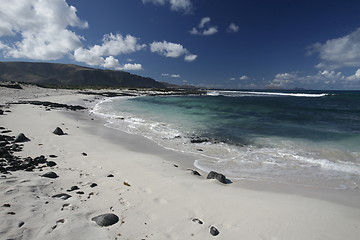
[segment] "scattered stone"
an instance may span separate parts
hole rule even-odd
[[[96,222],[99,226],[109,226],[114,224],[118,222],[119,221],[119,217],[116,215],[112,213],[108,214],[103,214],[92,218],[91,220]]]
[[[0,115],[3,115],[4,111],[0,109]]]
[[[193,218],[192,221],[200,224],[204,224],[203,223],[200,219],[196,218]]]
[[[26,222],[20,221],[18,224],[18,226],[19,228],[23,226],[25,223]]]
[[[83,152],[82,154],[83,156],[87,156],[87,153]]]
[[[59,198],[63,200],[66,200],[72,196],[70,195],[65,193],[61,193],[59,194],[53,195],[52,198]]]
[[[222,174],[212,171],[207,175],[207,179],[216,179],[220,182],[224,184],[227,184],[227,180],[225,176]]]
[[[55,155],[49,155],[50,158],[57,158],[57,156]]]
[[[178,168],[178,165],[174,164],[173,166],[177,168]]]
[[[112,174],[110,174],[106,177],[114,177],[114,175]]]
[[[54,134],[59,135],[64,135],[64,133],[62,129],[58,127],[53,131]]]
[[[42,155],[40,156],[35,158],[34,161],[41,164],[45,164],[46,163],[46,159],[44,155]]]
[[[68,110],[72,110],[75,111],[80,110],[84,110],[87,108],[77,105],[71,105],[56,103],[45,101],[20,101],[17,103],[14,104],[26,104],[39,105],[52,108],[64,108]]]
[[[6,214],[11,215],[15,215],[15,212],[9,212]]]
[[[54,178],[58,178],[59,176],[54,172],[48,172],[42,175],[41,176],[41,177]]]
[[[79,187],[77,186],[72,186],[71,188],[66,191],[69,192],[74,191],[79,189]]]
[[[9,204],[3,204],[2,208],[3,207],[7,207],[8,208],[12,206]]]
[[[212,226],[210,228],[210,233],[212,236],[216,236],[219,235],[220,232],[219,231],[216,227]]]
[[[52,167],[58,165],[53,161],[47,161],[46,164],[47,166]]]
[[[30,141],[30,139],[26,137],[23,133],[21,133],[15,138],[14,142],[16,143],[17,142],[26,142]]]
[[[95,183],[93,183],[89,186],[92,188],[97,187],[95,186],[99,186]]]
[[[83,191],[80,191],[76,192],[76,194],[83,195],[85,193]]]
[[[60,219],[55,222],[57,223],[64,223],[65,221],[65,219]]]
[[[190,169],[187,169],[192,172],[193,175],[197,176],[201,176],[201,175],[198,171]]]
[[[125,182],[123,182],[124,185],[130,187],[131,185],[129,183]]]

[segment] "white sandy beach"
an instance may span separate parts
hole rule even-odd
[[[269,183],[255,183],[237,182],[225,185],[215,180],[206,180],[206,173],[201,172],[202,176],[194,176],[188,168],[196,170],[192,165],[193,157],[163,149],[152,142],[139,136],[131,135],[104,127],[102,121],[89,114],[87,110],[73,112],[68,110],[54,109],[47,111],[45,107],[26,104],[10,105],[9,111],[0,116],[0,126],[13,131],[6,134],[15,136],[23,132],[31,141],[23,143],[24,150],[14,155],[33,158],[42,155],[58,164],[54,166],[31,172],[18,171],[0,175],[0,239],[130,239],[228,239],[277,239],[317,239],[322,240],[337,239],[358,240],[360,235],[360,190],[336,190],[302,189],[290,186],[279,186]],[[0,88],[0,105],[22,99],[33,99],[67,104],[77,102],[84,105],[83,99],[94,99],[94,96],[78,94],[74,91],[44,89],[25,86],[23,90]],[[119,222],[107,227],[101,227],[91,220],[95,216],[107,213],[117,214]],[[59,177],[55,179],[46,178],[39,176],[53,170]],[[72,197],[65,200],[51,197],[60,193],[67,193]],[[62,128],[67,135],[59,136],[52,133],[56,127]],[[220,233],[216,236],[212,236],[209,229],[214,225]],[[78,186],[78,190],[67,192],[73,186]],[[51,159],[49,155],[57,155]],[[91,187],[94,182],[97,186]]]

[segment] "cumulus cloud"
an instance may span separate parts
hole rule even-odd
[[[166,57],[176,58],[184,55],[185,57],[184,56],[185,61],[194,61],[197,57],[197,55],[192,54],[185,48],[180,44],[165,41],[161,42],[154,42],[150,44],[150,48],[151,52],[155,52]]]
[[[142,0],[143,3],[152,3],[156,5],[162,5],[169,4],[171,10],[176,11],[187,13],[191,13],[193,10],[193,5],[191,1],[192,0]]]
[[[89,65],[94,66],[99,66],[107,68],[111,68],[121,70],[141,70],[142,66],[139,64],[131,64],[129,63],[122,66],[119,62],[114,56],[123,54],[127,54],[138,51],[146,47],[146,45],[138,43],[139,39],[134,37],[130,35],[126,35],[124,38],[121,34],[108,34],[103,37],[103,41],[102,45],[95,45],[87,49],[83,48],[79,48],[74,51],[74,59],[79,62],[83,62]]]
[[[160,74],[165,77],[178,78],[182,77],[178,74],[173,74],[165,73]]]
[[[241,80],[249,80],[250,78],[248,76],[244,75],[238,78]]]
[[[310,75],[306,75],[295,72],[287,73],[280,73],[276,75],[274,79],[270,81],[267,85],[268,87],[281,88],[289,88],[300,87],[304,88],[327,89],[349,89],[356,88],[360,87],[360,68],[354,74],[350,76],[346,76],[341,72],[336,71],[332,70],[321,70],[314,74]]]
[[[190,32],[191,34],[196,35],[200,35],[207,36],[215,34],[219,31],[218,30],[216,26],[210,26],[210,21],[212,20],[208,17],[203,17],[205,18],[202,18],[197,28],[192,28],[192,30]]]
[[[81,42],[83,38],[67,28],[71,27],[88,28],[88,23],[78,18],[76,14],[77,10],[74,6],[69,6],[65,0],[53,0],[49,1],[39,0],[2,0],[0,3],[0,37],[8,36],[16,39],[14,43],[10,44],[0,40],[0,48],[3,52],[5,57],[20,58],[26,58],[40,60],[54,60],[59,59],[71,53],[76,49],[81,46]]]
[[[328,69],[333,70],[344,67],[356,67],[360,66],[360,27],[357,30],[345,36],[339,38],[328,40],[324,43],[316,43],[308,47],[307,55],[311,55],[317,53],[319,54],[320,62],[316,67],[322,69]]]
[[[239,31],[239,26],[238,26],[234,23],[230,23],[229,27],[227,28],[227,32],[232,33],[234,33]]]

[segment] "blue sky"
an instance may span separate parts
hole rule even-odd
[[[222,88],[243,88],[248,89],[267,88],[348,89],[360,89],[360,1],[354,0],[321,1],[317,0],[308,1],[282,0],[274,1],[262,0],[87,0],[0,0],[0,61],[42,61],[64,63],[70,63],[97,68],[122,70],[163,81],[178,84],[191,84],[199,86]]]

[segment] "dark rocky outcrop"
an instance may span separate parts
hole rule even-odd
[[[59,198],[63,200],[66,200],[71,197],[71,195],[64,193],[59,193],[61,194],[56,194],[51,197],[54,198]]]
[[[14,142],[17,143],[27,142],[31,140],[30,139],[26,137],[23,133],[21,133],[15,138]]]
[[[65,135],[65,134],[61,128],[59,127],[58,127],[52,132],[55,134],[61,136],[61,135]]]
[[[210,233],[212,236],[216,236],[220,234],[219,230],[216,228],[216,227],[212,226],[210,228]]]
[[[20,101],[12,104],[28,104],[40,106],[43,106],[56,109],[63,109],[75,111],[80,110],[84,110],[87,108],[77,105],[70,105],[57,103],[45,101]]]
[[[48,172],[42,175],[40,176],[42,177],[51,178],[55,179],[53,178],[58,178],[59,176],[54,172]]]
[[[119,217],[116,215],[111,213],[109,214],[103,214],[92,218],[91,220],[96,222],[99,226],[109,226],[114,224],[118,222],[119,221]]]
[[[207,179],[216,179],[220,182],[224,184],[225,184],[229,183],[229,179],[228,181],[225,176],[223,174],[212,171],[207,175]]]
[[[187,169],[192,172],[193,175],[197,176],[201,176],[201,175],[198,171],[190,169]]]

